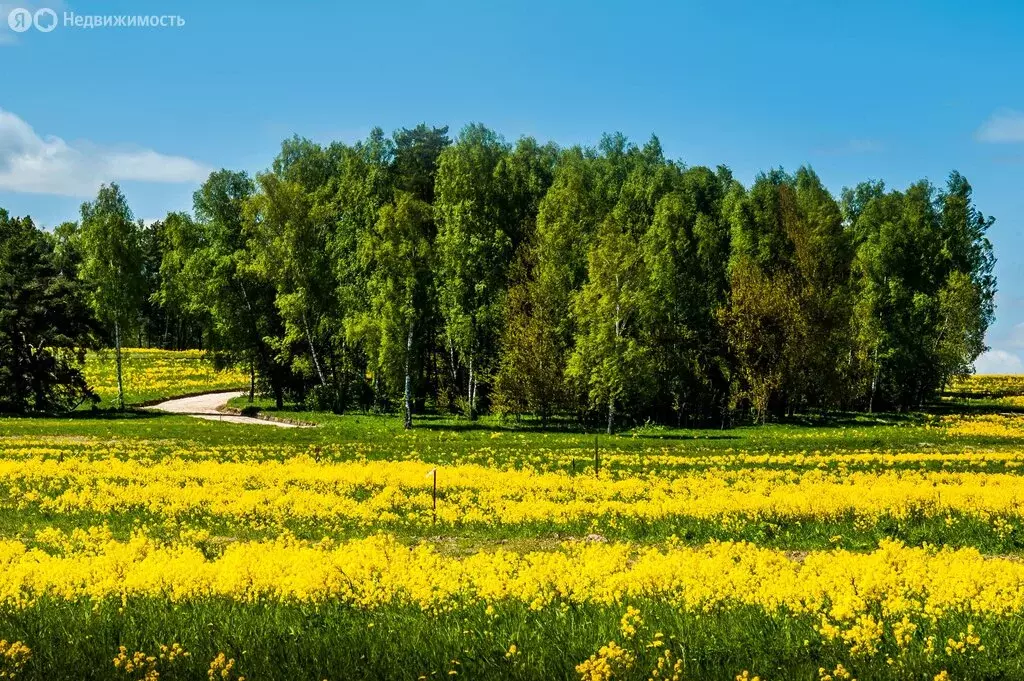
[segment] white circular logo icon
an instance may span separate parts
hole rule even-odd
[[[9,13],[8,22],[10,29],[19,33],[27,31],[33,25],[33,19],[32,14],[29,10],[22,8],[15,8]]]
[[[39,32],[47,33],[54,30],[57,24],[57,15],[55,11],[49,8],[43,8],[36,11],[33,18],[34,25]]]

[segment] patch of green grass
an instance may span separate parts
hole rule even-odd
[[[515,524],[449,523],[412,527],[404,524],[381,522],[373,527],[373,532],[385,532],[408,545],[432,543],[448,555],[462,555],[499,548],[506,550],[525,551],[555,548],[566,542],[597,536],[604,540],[656,546],[669,540],[686,545],[701,545],[713,541],[749,542],[768,548],[798,551],[841,549],[870,552],[886,540],[897,540],[909,546],[938,545],[953,548],[974,548],[991,555],[1024,555],[1024,527],[1001,531],[976,517],[954,512],[940,518],[917,513],[906,516],[881,516],[871,526],[864,526],[851,516],[828,519],[801,519],[766,518],[727,525],[716,519],[680,517],[653,523],[634,519],[585,518],[573,523],[524,522]],[[77,528],[106,527],[114,538],[123,541],[140,530],[154,539],[177,541],[185,531],[189,543],[199,546],[209,557],[217,554],[225,546],[234,542],[271,540],[285,533],[302,540],[317,541],[326,538],[339,541],[361,538],[369,534],[366,527],[350,523],[252,518],[244,521],[208,514],[192,514],[170,517],[138,509],[105,513],[93,512],[55,513],[34,507],[0,504],[0,538],[18,540],[35,547],[37,531],[54,528],[69,534]],[[209,532],[209,540],[196,540],[192,537],[197,529]]]
[[[293,441],[312,442],[360,441],[370,443],[404,440],[415,443],[442,443],[453,449],[478,446],[486,446],[497,450],[527,446],[543,449],[592,451],[595,446],[602,450],[640,451],[665,447],[677,452],[741,451],[778,453],[875,451],[906,452],[934,451],[955,453],[971,447],[999,450],[1019,449],[1024,443],[1024,437],[976,437],[967,442],[962,438],[949,435],[938,424],[938,417],[932,412],[900,414],[843,414],[800,417],[777,423],[719,428],[626,427],[612,436],[605,435],[603,426],[583,424],[566,420],[544,428],[538,418],[504,419],[494,416],[483,416],[471,421],[460,416],[416,415],[413,430],[404,431],[399,415],[336,414],[308,411],[292,405],[278,411],[269,400],[257,400],[253,407],[268,415],[317,424],[317,428],[304,430],[289,436]],[[230,400],[229,405],[239,409],[250,407],[246,397]]]
[[[41,600],[30,607],[6,615],[0,623],[0,638],[23,641],[34,652],[19,678],[24,680],[141,678],[118,671],[112,664],[120,646],[157,657],[160,644],[179,643],[191,654],[172,663],[156,662],[160,680],[206,679],[210,662],[221,653],[235,661],[233,674],[222,678],[297,681],[368,679],[579,679],[575,668],[612,640],[631,655],[631,664],[619,668],[613,679],[648,679],[667,649],[675,660],[683,660],[681,680],[732,681],[745,670],[764,679],[819,681],[819,666],[831,670],[841,663],[856,678],[879,680],[930,679],[945,669],[956,679],[1018,679],[1024,668],[1018,645],[1024,629],[1021,621],[988,621],[977,617],[951,614],[922,625],[905,651],[884,638],[878,655],[851,655],[841,641],[823,642],[814,618],[783,612],[768,614],[756,608],[737,607],[722,611],[694,612],[659,601],[641,600],[628,602],[642,613],[643,622],[632,637],[624,637],[619,624],[627,602],[606,606],[586,604],[533,611],[524,604],[502,603],[489,615],[484,604],[457,607],[450,612],[430,614],[413,607],[391,605],[368,611],[342,604],[294,605],[260,601],[243,603],[212,599],[175,604],[162,600],[129,598],[125,601],[94,604]],[[960,635],[970,622],[987,647],[983,655],[927,655],[922,641],[929,635],[942,642]],[[900,659],[899,665],[887,663],[886,658]]]

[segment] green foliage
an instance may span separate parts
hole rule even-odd
[[[807,328],[799,313],[796,286],[791,276],[784,274],[768,275],[759,268],[753,258],[739,256],[731,265],[731,297],[729,307],[723,308],[721,319],[726,329],[730,348],[734,355],[738,386],[733,399],[748,399],[755,417],[762,422],[766,420],[773,400],[783,393],[787,378],[796,372],[793,362],[798,356],[807,334]]]
[[[791,176],[779,170],[760,176],[749,192],[738,195],[732,213],[732,299],[723,314],[736,355],[736,367],[739,383],[737,397],[748,398],[762,420],[771,411],[790,411],[811,406],[839,407],[847,405],[854,397],[849,390],[849,325],[851,301],[849,292],[852,250],[839,206],[812,171],[803,167]]]
[[[908,408],[919,405],[950,379],[964,375],[984,348],[984,333],[993,319],[993,256],[985,233],[992,222],[973,206],[969,183],[955,172],[941,193],[923,181],[900,193],[871,182],[846,191],[838,202],[811,169],[769,171],[745,190],[725,168],[688,167],[666,159],[657,137],[638,147],[621,135],[605,135],[595,149],[554,147],[525,137],[512,146],[481,124],[469,125],[451,142],[446,129],[422,125],[386,136],[378,129],[358,143],[323,146],[293,137],[246,197],[234,255],[237,271],[260,283],[263,300],[272,299],[279,321],[260,330],[277,361],[290,367],[298,396],[338,412],[354,406],[387,409],[401,400],[410,422],[413,409],[459,410],[473,417],[488,407],[501,414],[604,416],[680,422],[726,423],[732,409],[762,420],[807,409]],[[224,204],[213,199],[197,202],[197,216],[210,222],[204,207]]]
[[[151,339],[159,335],[161,347],[168,349],[182,349],[203,345],[203,330],[210,326],[210,315],[207,308],[195,305],[188,272],[189,258],[201,245],[201,233],[191,216],[182,212],[173,212],[152,226],[155,240],[154,250],[159,256],[156,266],[155,284],[148,299],[164,322],[162,329],[150,322],[154,329]]]
[[[255,186],[245,172],[215,171],[194,195],[195,222],[186,215],[170,215],[164,224],[164,250],[161,263],[162,283],[160,297],[166,305],[175,305],[203,325],[204,343],[208,348],[249,365],[279,402],[283,402],[290,375],[285,360],[280,354],[283,324],[275,304],[276,293],[273,284],[261,275],[246,239],[244,209],[247,199],[253,195]]]
[[[984,350],[983,336],[993,318],[995,288],[992,247],[985,235],[993,220],[982,215],[971,202],[971,188],[964,178],[954,171],[942,193],[924,181],[913,185],[905,192],[886,191],[881,184],[864,185],[844,193],[844,207],[856,249],[853,280],[854,298],[853,327],[858,341],[855,353],[867,386],[868,408],[917,406],[953,377],[965,375],[976,357]]]
[[[444,338],[453,375],[465,368],[465,411],[471,418],[475,417],[479,384],[484,383],[491,368],[501,324],[501,314],[506,272],[514,253],[515,226],[501,210],[503,189],[496,172],[508,151],[507,145],[493,132],[480,124],[466,126],[455,142],[440,155],[437,169],[435,212],[438,229],[436,245],[436,271],[439,305],[444,324]]]
[[[593,408],[607,408],[607,433],[612,434],[616,410],[621,403],[643,399],[643,388],[649,384],[652,372],[649,347],[645,342],[646,328],[643,315],[649,302],[644,294],[647,272],[636,242],[611,219],[602,225],[588,257],[588,280],[573,301],[572,313],[579,331],[574,350],[567,367],[567,376],[578,383]]]
[[[923,180],[899,192],[868,181],[834,197],[811,168],[769,170],[745,189],[726,168],[689,167],[667,158],[656,136],[637,146],[620,134],[604,135],[595,148],[561,148],[526,137],[510,144],[481,124],[469,125],[452,141],[446,128],[422,124],[386,135],[379,127],[357,142],[321,144],[297,136],[286,140],[267,171],[255,177],[225,169],[212,174],[194,195],[194,216],[176,212],[148,226],[134,220],[117,185],[106,186],[82,211],[82,223],[57,226],[52,237],[52,262],[60,276],[81,281],[114,346],[203,347],[251,368],[251,387],[333,411],[403,409],[410,426],[413,412],[558,416],[628,422],[725,424],[748,415],[762,421],[812,409],[916,409],[948,383],[970,373],[994,317],[994,257],[986,233],[994,221],[976,209],[968,180],[954,171],[940,190]]]
[[[412,366],[418,328],[423,328],[431,254],[430,233],[433,222],[431,206],[409,193],[401,192],[395,204],[383,206],[376,226],[359,245],[359,259],[366,271],[367,306],[365,312],[353,321],[353,336],[361,341],[369,357],[373,372],[381,378],[381,391],[393,396],[402,393],[407,428],[412,426]]]
[[[67,410],[96,397],[86,384],[80,369],[86,348],[93,344],[96,327],[81,284],[61,271],[61,258],[55,250],[56,239],[37,229],[30,218],[13,218],[0,208],[0,411],[23,412],[50,412]]]
[[[89,297],[97,316],[101,322],[127,330],[135,323],[138,311],[142,303],[144,287],[142,230],[134,220],[124,195],[116,184],[101,187],[95,201],[82,204],[79,244],[83,259],[80,275],[90,288]]]
[[[658,401],[674,413],[678,421],[689,415],[708,421],[719,409],[729,387],[722,350],[726,340],[715,313],[726,304],[729,288],[727,269],[730,237],[728,223],[722,216],[722,203],[731,187],[731,178],[726,174],[716,174],[706,168],[693,168],[682,172],[675,180],[676,187],[657,202],[652,223],[640,241],[648,276],[648,322],[659,390]]]
[[[113,331],[117,363],[118,385],[118,406],[123,409],[125,404],[121,373],[121,349],[124,335],[134,330],[146,295],[146,289],[143,232],[140,224],[135,222],[126,200],[119,187],[114,183],[101,187],[95,201],[82,203],[79,245],[83,257],[79,275],[88,288],[90,302],[97,319]]]
[[[511,274],[496,386],[495,405],[500,412],[519,414],[530,412],[546,417],[559,410],[572,409],[575,405],[564,379],[569,355],[574,344],[575,326],[571,308],[573,297],[586,282],[588,250],[606,211],[599,193],[598,169],[592,155],[577,147],[561,152],[549,188],[537,205],[536,229],[532,239],[523,242]]]
[[[496,375],[493,407],[497,413],[520,416],[525,413],[537,414],[545,421],[560,407],[564,407],[569,402],[564,379],[566,352],[557,331],[561,312],[544,293],[539,283],[531,277],[536,270],[536,264],[530,260],[537,255],[537,248],[528,246],[521,249],[521,255],[512,271],[512,281],[505,300],[505,324],[502,337],[498,371]]]
[[[397,130],[393,135],[394,153],[392,168],[397,189],[407,192],[429,205],[433,205],[438,160],[441,154],[450,144],[448,136],[448,126],[433,128],[421,124],[414,128]]]

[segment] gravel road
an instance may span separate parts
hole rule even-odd
[[[189,415],[201,419],[245,424],[266,425],[287,428],[301,427],[294,424],[223,413],[218,411],[218,407],[225,405],[229,400],[247,394],[242,391],[232,391],[172,399],[147,408],[168,413]]]

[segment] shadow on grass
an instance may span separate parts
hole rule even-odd
[[[925,414],[918,412],[877,412],[873,413],[851,412],[825,412],[798,414],[771,421],[766,425],[776,425],[812,428],[846,428],[857,427],[861,428],[884,427],[907,424],[912,425],[923,424],[926,420]]]
[[[597,421],[581,422],[574,418],[562,416],[548,418],[546,422],[532,416],[519,419],[484,416],[477,420],[470,420],[465,417],[431,412],[413,414],[414,430],[442,433],[463,434],[504,432],[530,434],[552,434],[606,438],[605,425]],[[297,405],[287,405],[281,409],[268,405],[234,405],[243,415],[252,416],[259,414],[281,416],[291,419],[315,418],[319,424],[345,426],[359,424],[362,418],[370,422],[386,422],[401,428],[401,414],[396,412],[350,412],[343,414],[334,414],[309,410]],[[710,424],[705,427],[678,428],[658,426],[652,429],[644,429],[644,423],[620,424],[614,436],[651,440],[731,440],[739,438],[720,426]]]
[[[979,415],[1002,413],[1024,413],[1024,408],[998,404],[951,401],[935,401],[916,411],[863,413],[850,411],[806,412],[787,417],[769,418],[765,428],[749,419],[734,419],[725,429],[718,423],[690,424],[686,426],[652,425],[639,422],[620,424],[616,434],[620,438],[631,438],[646,442],[722,441],[741,440],[762,432],[768,434],[779,428],[831,430],[856,429],[870,430],[906,426],[924,426],[933,416],[953,414]],[[604,423],[597,421],[581,421],[573,416],[560,415],[544,420],[531,416],[518,419],[483,416],[479,420],[448,414],[429,412],[414,414],[414,429],[429,432],[471,435],[498,432],[533,434],[551,434],[581,437],[606,437]],[[281,409],[264,401],[252,405],[233,403],[245,417],[262,415],[309,420],[320,425],[348,430],[350,426],[361,427],[375,423],[401,431],[401,413],[395,412],[351,411],[342,415],[310,410],[296,404],[287,404]],[[132,409],[122,412],[110,409],[76,411],[71,418],[116,420],[121,419],[150,419],[175,415]]]
[[[927,412],[938,415],[972,415],[976,416],[1000,414],[1024,414],[1024,406],[1002,404],[980,401],[953,401],[930,404],[927,408]]]
[[[126,407],[123,411],[113,408],[81,409],[68,412],[45,413],[33,412],[20,414],[16,413],[5,414],[1,416],[20,419],[47,420],[58,419],[81,420],[107,420],[112,421],[123,420],[143,420],[156,419],[168,416],[175,416],[176,414],[145,410]]]
[[[955,402],[935,402],[922,406],[919,410],[907,412],[879,412],[873,413],[851,412],[807,413],[770,421],[769,424],[819,428],[836,427],[880,427],[896,425],[924,425],[931,416],[959,415],[974,416],[1004,414],[1024,414],[1024,406],[987,403]]]

